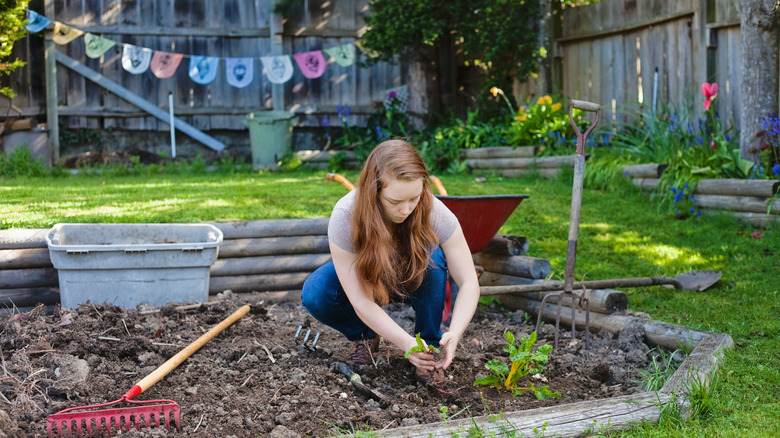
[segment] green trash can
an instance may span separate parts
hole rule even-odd
[[[278,170],[278,164],[285,152],[291,148],[292,142],[292,120],[294,114],[284,111],[266,111],[248,114],[243,120],[244,124],[249,128],[253,170]]]

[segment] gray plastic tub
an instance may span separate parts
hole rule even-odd
[[[61,303],[62,307],[73,308],[88,301],[97,304],[108,302],[123,308],[131,308],[143,303],[159,307],[168,303],[192,301],[203,302],[208,300],[210,269],[217,257],[219,245],[224,237],[220,229],[210,224],[57,224],[45,235],[52,263],[58,271]]]

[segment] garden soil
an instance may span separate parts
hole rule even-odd
[[[608,398],[638,392],[639,370],[646,369],[654,353],[644,342],[641,328],[626,327],[619,335],[593,332],[590,350],[564,330],[542,374],[522,378],[520,385],[546,386],[562,396],[538,401],[530,391],[514,397],[508,391],[473,385],[475,378],[487,375],[486,362],[491,359],[507,359],[505,332],[510,331],[519,339],[532,333],[533,324],[522,311],[511,312],[494,307],[478,309],[442,382],[426,385],[416,382],[403,352],[383,341],[374,363],[356,369],[365,384],[383,396],[378,402],[355,391],[346,377],[331,366],[346,359],[351,346],[340,334],[316,321],[299,304],[256,302],[248,314],[214,338],[172,372],[135,399],[172,399],[181,406],[181,429],[146,429],[121,434],[127,436],[243,437],[248,436],[327,436],[339,431],[374,430],[440,422],[443,406],[449,415],[461,412],[456,418],[515,411],[592,399]],[[226,291],[215,303],[182,309],[180,305],[152,308],[121,309],[111,305],[84,305],[72,310],[62,309],[46,315],[41,308],[3,318],[0,339],[3,372],[0,378],[0,437],[46,436],[46,417],[62,409],[116,400],[146,375],[236,310],[244,298]],[[413,311],[404,305],[391,305],[387,311],[411,334],[413,329]],[[295,334],[302,325],[299,342],[310,328],[309,346],[316,333],[321,332],[314,351],[296,342]],[[553,325],[543,325],[537,345],[553,342]]]

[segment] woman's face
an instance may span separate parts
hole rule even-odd
[[[418,204],[423,191],[423,179],[409,181],[393,180],[388,182],[379,194],[379,199],[383,212],[383,218],[386,223],[400,224],[410,215]]]

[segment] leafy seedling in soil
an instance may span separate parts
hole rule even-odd
[[[439,349],[435,347],[425,344],[421,338],[419,333],[415,334],[415,339],[417,344],[405,352],[404,358],[408,358],[412,353],[417,352],[421,352],[433,354],[439,354]]]
[[[498,359],[489,360],[486,365],[491,374],[487,376],[477,378],[473,386],[485,386],[494,387],[499,391],[502,387],[509,390],[512,396],[518,396],[524,391],[532,391],[538,400],[542,400],[552,397],[561,397],[560,393],[551,391],[545,386],[537,388],[532,382],[526,387],[520,387],[517,383],[523,376],[540,374],[548,360],[552,345],[544,344],[538,347],[535,352],[531,351],[537,338],[537,332],[533,332],[526,338],[522,338],[518,347],[515,346],[515,336],[508,330],[505,336],[508,343],[502,349],[509,354],[511,366]]]

